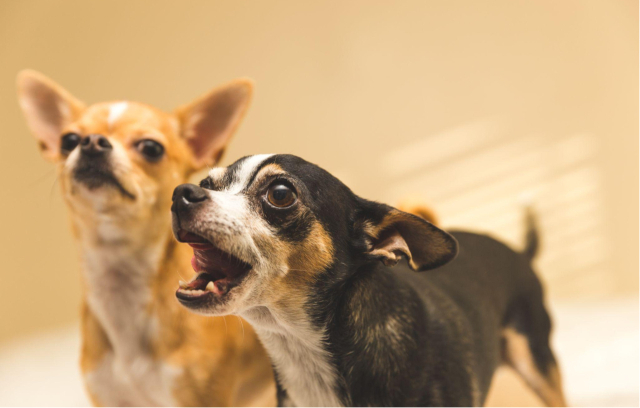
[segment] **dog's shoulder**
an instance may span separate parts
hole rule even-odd
[[[439,287],[431,287],[423,277],[425,273],[416,273],[402,263],[394,267],[376,266],[360,271],[349,282],[336,309],[336,320],[328,329],[332,351],[354,405],[382,405],[386,406],[409,405],[447,405],[454,402],[449,397],[461,398],[471,404],[472,397],[459,389],[447,389],[452,386],[441,378],[441,369],[454,373],[459,380],[456,384],[464,384],[467,390],[473,389],[468,357],[469,347],[459,339],[467,334],[468,327],[461,322],[455,305]],[[440,311],[443,306],[447,313]],[[363,360],[371,363],[362,364]]]
[[[397,374],[406,371],[415,371],[415,375],[419,377],[423,375],[417,368],[418,362],[424,360],[423,349],[417,346],[421,340],[414,335],[418,333],[424,333],[424,310],[419,297],[405,282],[398,280],[386,267],[373,265],[361,270],[349,279],[336,302],[334,318],[327,328],[327,333],[335,361],[353,405],[377,405],[392,406],[400,404],[406,405],[410,395],[414,394],[413,385],[403,380],[405,377]],[[363,361],[371,362],[364,366]]]

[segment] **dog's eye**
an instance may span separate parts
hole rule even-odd
[[[155,141],[149,139],[145,139],[138,142],[136,146],[138,150],[147,160],[151,162],[155,162],[159,160],[163,155],[165,150],[163,146],[159,143]]]
[[[200,182],[199,186],[202,188],[211,190],[213,187],[211,179],[208,177],[207,177]]]
[[[268,191],[267,196],[269,203],[276,207],[282,208],[290,206],[295,203],[297,197],[295,192],[289,187],[281,183],[277,183],[270,186]]]
[[[75,133],[68,133],[63,135],[61,141],[61,152],[64,154],[68,154],[79,144],[81,140],[81,136]]]

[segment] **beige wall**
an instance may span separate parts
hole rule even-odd
[[[258,89],[253,105],[225,158],[226,163],[248,153],[292,152],[322,165],[344,179],[358,194],[392,203],[409,194],[429,201],[437,208],[445,225],[486,230],[520,246],[522,197],[532,199],[540,216],[544,246],[538,265],[553,298],[612,296],[638,292],[638,5],[630,1],[365,1],[361,2],[233,1],[4,1],[0,2],[0,113],[3,130],[0,140],[0,182],[3,192],[0,207],[0,341],[76,319],[80,293],[77,255],[52,166],[42,160],[18,110],[14,86],[15,73],[26,67],[43,71],[88,103],[116,99],[140,100],[168,110],[237,75],[254,77]]]

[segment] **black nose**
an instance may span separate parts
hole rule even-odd
[[[208,198],[207,191],[194,184],[182,184],[175,188],[173,194],[172,199],[173,203],[172,207],[172,211],[176,212],[180,210],[184,210],[192,207],[196,204],[204,201]]]
[[[96,134],[91,134],[82,139],[81,144],[80,142],[82,154],[95,157],[105,155],[112,150],[112,146],[106,137]]]

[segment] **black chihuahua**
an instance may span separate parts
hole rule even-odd
[[[386,205],[362,199],[326,171],[293,155],[259,155],[242,158],[227,168],[215,168],[199,185],[183,184],[175,189],[172,206],[174,235],[194,248],[193,266],[199,274],[191,283],[182,283],[176,294],[183,306],[203,315],[240,315],[253,325],[273,361],[277,380],[280,405],[315,406],[482,406],[495,370],[502,363],[510,364],[548,405],[564,405],[559,372],[549,341],[551,322],[543,303],[542,287],[530,264],[537,248],[537,235],[530,217],[526,250],[519,254],[491,237],[465,232],[446,232],[422,219]]]

